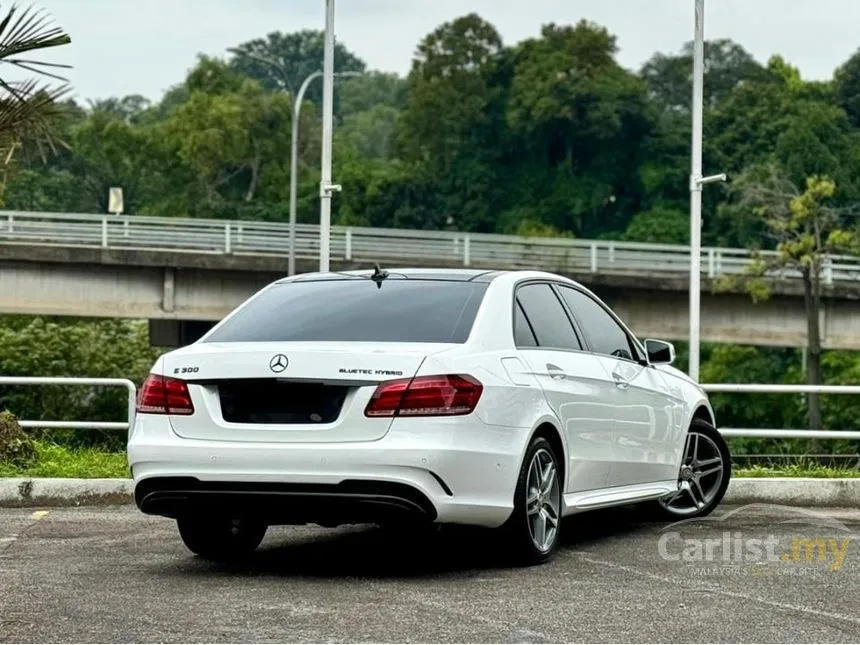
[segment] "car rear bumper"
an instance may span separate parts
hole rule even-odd
[[[135,488],[135,501],[139,509],[148,514],[177,517],[187,511],[224,510],[238,514],[252,514],[271,524],[294,524],[317,523],[325,525],[377,522],[433,522],[436,518],[436,509],[426,495],[406,484],[365,480],[344,480],[337,484],[298,484],[271,482],[206,481],[191,477],[151,477],[141,481]]]
[[[528,429],[487,426],[479,422],[457,423],[450,420],[434,426],[427,420],[409,419],[409,431],[399,431],[396,422],[387,435],[378,441],[342,443],[273,443],[190,440],[176,436],[165,417],[139,415],[127,449],[135,487],[135,501],[142,512],[171,517],[191,508],[230,508],[264,515],[271,524],[307,523],[334,524],[417,520],[499,527],[512,512],[515,487]]]

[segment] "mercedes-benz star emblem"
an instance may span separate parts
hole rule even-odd
[[[269,364],[271,371],[278,373],[283,372],[287,368],[288,364],[288,360],[286,356],[282,354],[278,354],[273,356]]]

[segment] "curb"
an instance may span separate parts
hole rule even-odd
[[[53,478],[0,478],[0,508],[45,507],[63,507],[128,504],[133,502],[133,488],[131,479],[75,479]]]
[[[737,478],[731,480],[724,500],[726,504],[766,503],[793,506],[860,508],[860,478],[836,478],[832,479],[814,478]]]
[[[45,507],[65,507],[132,504],[133,500],[133,483],[131,479],[73,479],[51,478],[0,478],[0,508]],[[733,478],[722,503],[729,504],[769,503],[791,506],[834,507],[860,508],[860,479],[776,478]]]

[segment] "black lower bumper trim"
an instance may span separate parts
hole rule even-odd
[[[432,521],[436,519],[436,509],[423,493],[411,486],[399,483],[357,480],[345,480],[337,484],[250,483],[243,482],[204,481],[191,477],[157,477],[143,480],[135,486],[135,501],[139,509],[146,514],[174,517],[190,512],[222,512],[254,515],[269,524],[294,524],[317,523],[329,525],[411,520],[416,521]]]

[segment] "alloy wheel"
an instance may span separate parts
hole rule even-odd
[[[712,502],[718,493],[723,482],[724,472],[724,458],[716,442],[705,434],[692,429],[688,434],[684,451],[684,456],[679,473],[678,490],[660,501],[661,505],[675,515],[693,515],[705,508]]]
[[[528,471],[526,490],[526,511],[530,535],[534,545],[539,551],[544,553],[551,550],[557,538],[560,520],[560,485],[557,467],[551,454],[545,448],[539,448],[533,456]]]

